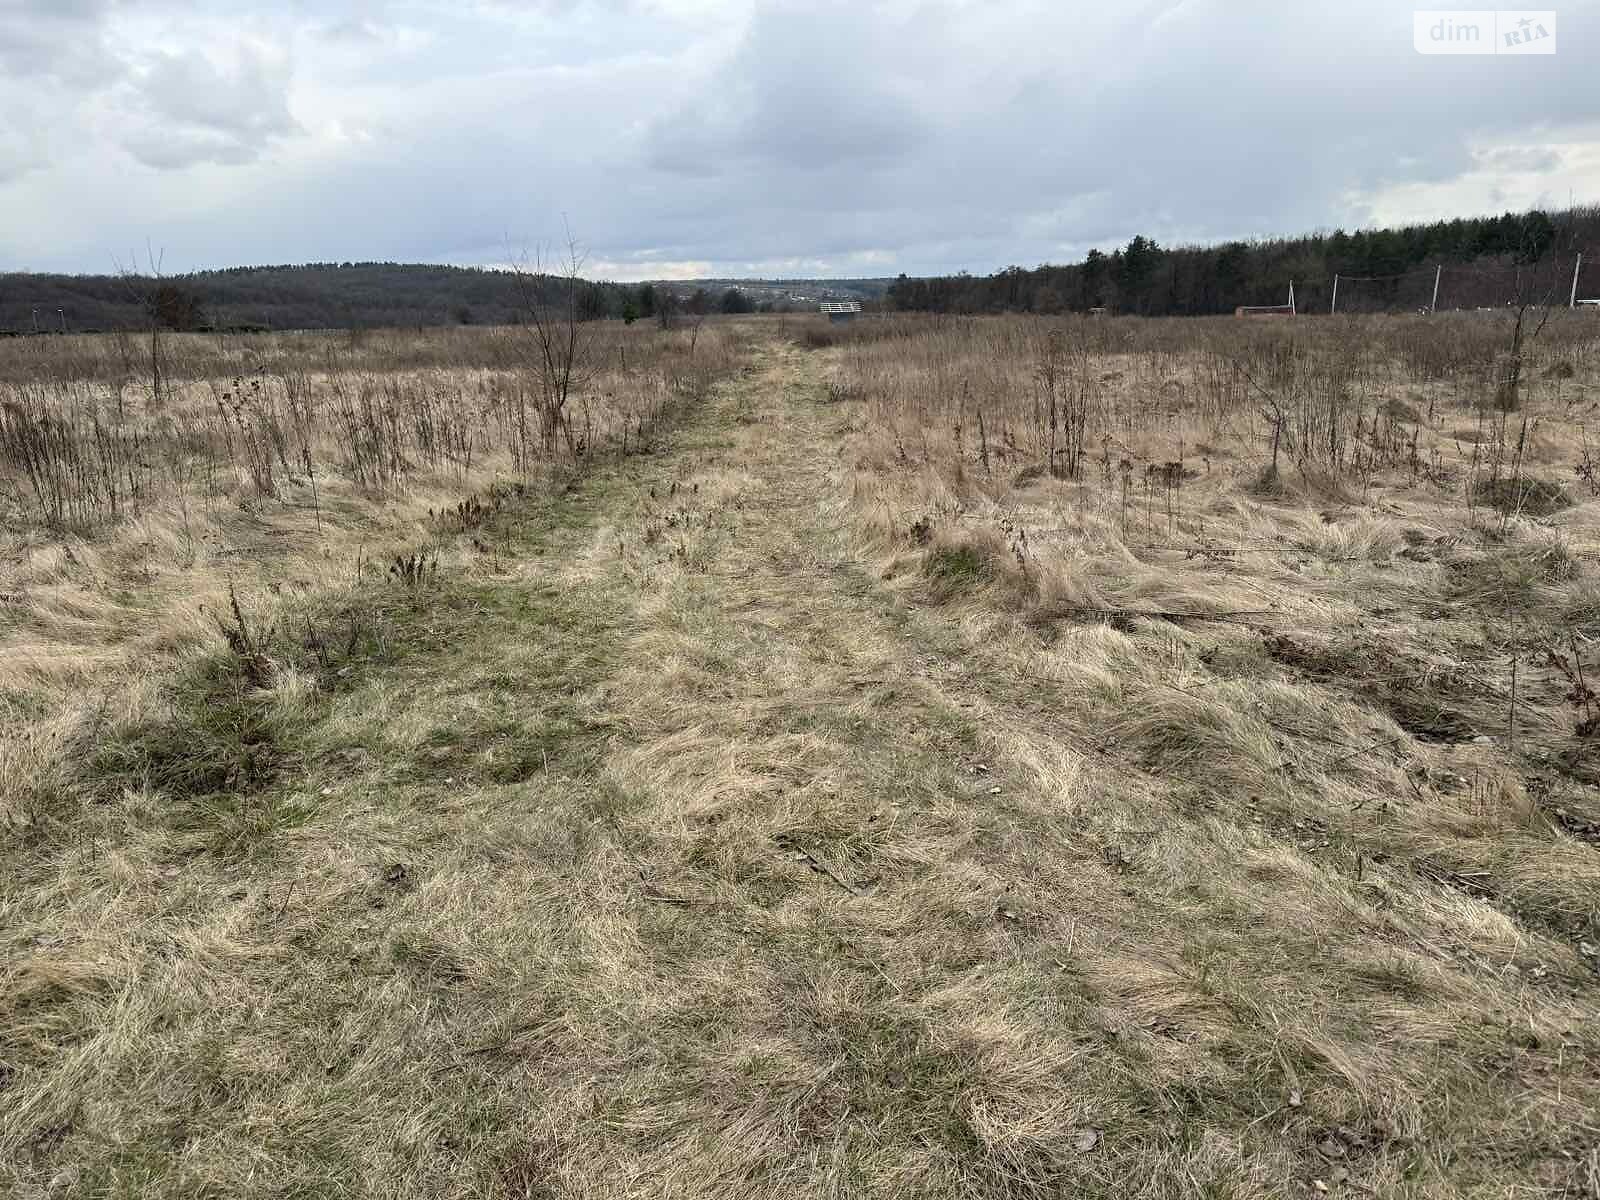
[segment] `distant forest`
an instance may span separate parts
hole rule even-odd
[[[692,313],[811,310],[816,299],[848,297],[891,310],[962,313],[1106,311],[1153,316],[1227,313],[1239,305],[1283,305],[1291,285],[1300,311],[1327,312],[1336,295],[1339,311],[1399,311],[1429,307],[1437,280],[1440,309],[1502,306],[1517,297],[1567,300],[1577,255],[1584,259],[1578,296],[1600,298],[1600,207],[1549,213],[1541,211],[1369,230],[1170,248],[1141,235],[1109,254],[1094,250],[1079,264],[1007,268],[991,275],[877,280],[723,280],[692,283],[583,283],[579,305],[583,318],[652,319],[664,308]],[[525,317],[524,282],[512,271],[422,264],[349,262],[233,268],[158,279],[99,275],[0,274],[0,333],[47,333],[146,328],[153,320],[172,329],[284,329],[392,327],[516,323]],[[550,280],[534,280],[535,294],[550,287]]]
[[[1292,282],[1299,310],[1326,313],[1334,301],[1334,276],[1338,276],[1338,311],[1399,311],[1429,307],[1437,278],[1439,309],[1503,306],[1517,296],[1540,300],[1552,295],[1565,305],[1579,252],[1583,257],[1578,296],[1600,297],[1600,207],[1552,213],[1537,211],[1348,233],[1342,230],[1299,237],[1167,248],[1142,235],[1110,254],[1092,250],[1081,263],[1006,269],[985,277],[963,275],[918,279],[902,276],[889,287],[886,304],[898,310],[955,313],[1033,312],[1046,314],[1104,308],[1113,312],[1155,316],[1228,313],[1240,305],[1284,305]]]
[[[363,262],[232,268],[163,278],[74,275],[0,274],[0,332],[46,333],[145,328],[155,319],[173,329],[263,329],[360,328],[517,323],[527,307],[522,283],[514,272],[449,266]],[[665,305],[688,312],[748,312],[782,305],[781,295],[767,296],[766,290],[695,285],[583,283],[580,298],[581,315],[588,318],[650,319]],[[534,289],[549,288],[549,280],[540,280]]]

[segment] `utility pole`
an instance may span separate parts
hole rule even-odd
[[[1569,309],[1575,308],[1576,295],[1579,279],[1579,274],[1582,262],[1582,255],[1580,251],[1576,258],[1573,275],[1571,291],[1569,298]]]
[[[1442,264],[1436,266],[1436,273],[1432,296],[1429,309],[1430,315],[1436,313],[1437,300],[1442,270]]]
[[[1339,275],[1336,273],[1333,279],[1332,294],[1330,305],[1330,315],[1333,315],[1336,311],[1337,296],[1339,281]]]

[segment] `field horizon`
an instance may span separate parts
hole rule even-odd
[[[837,277],[693,275],[626,281],[592,270],[587,250],[574,239],[560,252],[503,250],[503,261],[482,265],[372,261],[336,261],[164,271],[157,253],[108,275],[0,272],[0,337],[149,330],[228,333],[501,325],[522,321],[532,291],[548,299],[563,273],[581,280],[578,308],[585,319],[649,320],[680,315],[816,312],[819,301],[854,300],[875,311],[965,314],[1027,313],[1050,316],[1092,311],[1145,316],[1217,316],[1241,306],[1278,305],[1293,297],[1301,314],[1478,310],[1525,303],[1600,302],[1600,206],[1575,204],[1559,211],[1540,208],[1428,222],[1327,229],[1307,234],[1163,245],[1143,234],[1074,262],[1005,267],[983,275],[960,272]]]

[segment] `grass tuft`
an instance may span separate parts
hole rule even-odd
[[[264,792],[279,778],[289,756],[293,732],[272,704],[270,694],[257,687],[240,667],[240,660],[231,653],[207,655],[169,688],[155,713],[105,731],[96,731],[78,775],[79,784],[93,799],[110,800],[130,791],[151,791],[168,800],[181,803],[226,794],[250,796]]]
[[[1503,513],[1539,517],[1545,517],[1572,507],[1574,502],[1568,491],[1561,485],[1552,481],[1530,477],[1517,477],[1481,480],[1476,488],[1476,496],[1480,502],[1488,504]]]

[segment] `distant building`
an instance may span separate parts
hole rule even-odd
[[[852,321],[861,313],[861,307],[858,301],[829,301],[819,304],[819,311],[829,317],[830,322],[836,323]]]

